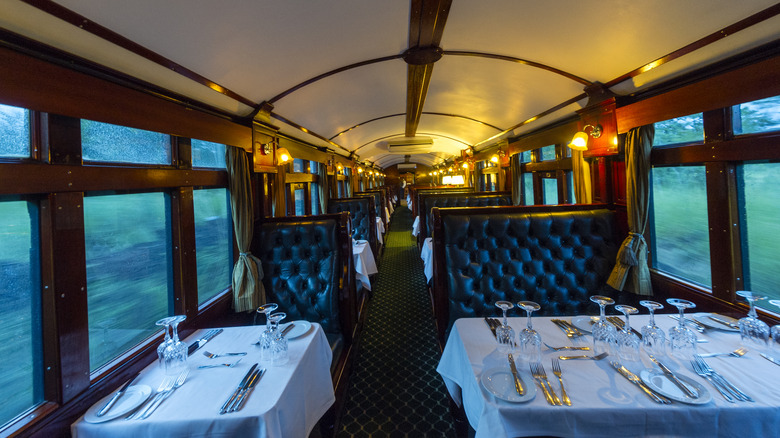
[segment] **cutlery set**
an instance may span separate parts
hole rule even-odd
[[[551,321],[564,331],[564,332],[568,338],[574,338],[579,337],[585,335],[580,330],[568,321],[560,319],[552,319]]]
[[[188,348],[188,357],[194,353],[212,339],[223,331],[223,329],[212,329],[207,332],[203,337],[193,342]]]
[[[246,374],[225,403],[221,406],[219,413],[223,414],[237,411],[241,409],[249,395],[265,372],[265,368],[257,369],[258,365],[256,362]]]
[[[541,363],[532,363],[530,366],[531,374],[539,385],[544,393],[548,404],[556,406],[561,406],[564,404],[557,396],[548,380],[547,375]],[[566,405],[570,405],[571,401]]]
[[[690,362],[694,370],[699,376],[703,377],[711,383],[721,394],[728,402],[741,401],[755,402],[754,400],[736,387],[729,381],[715,371],[699,356],[694,356],[694,360]]]
[[[136,419],[147,419],[160,405],[165,400],[177,389],[183,385],[189,373],[189,369],[185,369],[176,377],[166,376],[160,384],[153,396],[139,407],[134,413],[126,418],[127,420]]]
[[[653,391],[642,381],[640,377],[628,370],[627,368],[616,361],[611,361],[610,363],[612,367],[628,380],[636,385],[645,392],[646,395],[656,402],[662,404],[672,404],[671,400]]]

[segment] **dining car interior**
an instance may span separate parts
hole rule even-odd
[[[226,0],[0,0],[0,358],[0,437],[267,437],[271,438],[428,437],[780,437],[780,225],[780,4],[770,0],[546,0]]]

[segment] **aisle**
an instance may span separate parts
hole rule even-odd
[[[411,234],[412,221],[411,212],[404,206],[399,206],[394,212],[385,240],[386,245],[374,288],[374,295],[369,307],[360,350],[357,357],[337,437],[450,437],[454,435],[444,383],[435,370],[439,357],[434,324],[422,264],[414,238]]]

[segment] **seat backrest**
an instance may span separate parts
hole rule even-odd
[[[324,331],[329,334],[342,334],[348,342],[353,332],[355,307],[354,276],[351,241],[349,234],[347,213],[326,215],[274,218],[265,218],[256,222],[251,250],[261,261],[264,275],[263,282],[268,302],[279,303],[279,311],[286,312],[288,321],[302,319],[321,324]]]
[[[441,341],[457,318],[492,316],[498,314],[494,304],[497,300],[507,300],[514,303],[524,300],[534,301],[541,305],[540,315],[574,315],[583,313],[590,304],[589,295],[610,294],[615,291],[605,283],[614,265],[619,244],[615,213],[601,205],[563,205],[559,206],[524,206],[473,208],[434,208],[434,234],[433,238],[434,276],[433,281],[435,309]]]
[[[419,195],[419,208],[420,213],[419,232],[418,237],[422,240],[431,235],[428,231],[428,226],[432,221],[432,211],[433,207],[445,208],[452,207],[473,207],[496,206],[508,206],[512,204],[511,196],[511,192],[484,192],[462,193],[434,193],[424,192]]]
[[[352,228],[352,238],[356,240],[367,240],[375,257],[377,256],[378,242],[376,234],[376,217],[373,197],[353,197],[351,198],[328,199],[328,213],[332,213],[349,212]]]
[[[475,193],[474,188],[466,187],[439,186],[431,187],[424,187],[415,187],[413,191],[413,216],[417,216],[421,215],[421,210],[419,206],[419,196],[426,194],[460,193]]]
[[[381,217],[384,223],[386,223],[388,219],[385,217],[384,204],[384,194],[378,189],[374,190],[368,190],[354,193],[353,196],[356,197],[369,196],[373,197],[374,201],[375,213],[375,217]]]

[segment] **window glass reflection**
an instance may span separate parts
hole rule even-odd
[[[225,155],[225,145],[223,144],[217,143],[194,139],[192,139],[191,142],[192,164],[193,167],[205,168],[217,168],[222,169],[226,168]]]
[[[31,155],[30,142],[30,119],[28,110],[21,108],[0,104],[0,157],[17,158],[29,158]]]
[[[559,203],[558,196],[557,179],[553,178],[543,178],[544,204],[547,205],[554,205]]]
[[[160,133],[122,126],[81,119],[82,156],[85,161],[170,165],[172,161],[170,136]]]
[[[231,275],[233,266],[232,243],[232,220],[229,209],[229,193],[226,188],[193,190],[193,196],[196,248],[198,291],[198,303],[202,304],[229,287],[232,283]]]
[[[734,115],[733,119],[734,127],[734,135],[775,131],[780,130],[780,95],[768,98],[741,104],[734,107]]]
[[[653,146],[657,146],[686,143],[698,142],[702,142],[704,138],[703,119],[703,113],[690,115],[676,118],[660,122],[654,123],[655,131]]]

